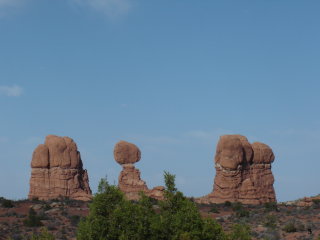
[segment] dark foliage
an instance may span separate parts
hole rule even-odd
[[[232,204],[233,211],[235,211],[236,215],[238,218],[249,217],[250,214],[248,210],[247,210],[243,207],[242,203],[238,202],[236,202]]]
[[[117,187],[109,185],[105,179],[102,179],[99,185],[97,194],[96,194],[90,207],[90,215],[80,222],[77,237],[78,240],[97,240],[101,239],[116,240],[142,240],[146,239],[151,240],[202,240],[227,239],[220,225],[211,219],[203,219],[200,214],[195,204],[178,191],[175,185],[175,176],[165,172],[164,176],[166,187],[164,195],[166,200],[157,202],[160,211],[156,213],[153,208],[153,200],[142,194],[140,201],[134,202],[126,200],[123,194]]]
[[[27,219],[26,218],[23,222],[25,226],[30,227],[36,227],[43,226],[42,222],[41,221],[41,217],[38,216],[36,212],[35,212],[33,208],[30,208],[29,213]]]
[[[7,208],[13,208],[14,206],[13,201],[8,199],[6,199],[2,197],[0,199],[0,203],[2,207]]]
[[[294,223],[295,222],[290,222],[286,224],[283,228],[284,231],[288,233],[295,232],[297,231],[297,229]]]
[[[275,211],[279,211],[278,207],[276,202],[268,202],[264,204],[265,210],[266,212]]]

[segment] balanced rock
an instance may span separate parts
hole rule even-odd
[[[114,152],[114,157],[115,159],[120,165],[125,164],[133,164],[139,161],[141,157],[141,153],[138,147],[135,145],[131,143],[124,141],[120,141],[115,145]]]
[[[45,144],[41,144],[34,150],[31,165],[32,170],[31,173],[30,184],[29,199],[37,198],[41,200],[55,199],[61,197],[68,197],[72,199],[87,201],[92,198],[87,171],[83,169],[81,157],[76,144],[70,137],[60,137],[53,135],[48,135],[45,140]]]
[[[159,186],[152,189],[148,189],[146,182],[141,179],[141,175],[139,170],[135,168],[134,163],[138,162],[141,157],[141,153],[138,147],[131,143],[124,141],[120,141],[115,145],[114,152],[114,157],[117,162],[123,167],[122,171],[120,172],[118,185],[120,190],[125,193],[126,197],[131,200],[138,200],[140,197],[140,192],[144,192],[148,196],[152,197],[156,199],[163,199],[163,195],[164,187]]]
[[[198,202],[203,203],[222,203],[226,201],[235,202],[241,202],[245,204],[257,204],[276,201],[275,191],[273,187],[274,179],[271,169],[271,164],[274,160],[274,155],[271,148],[265,144],[261,143],[256,143],[250,144],[245,136],[237,135],[225,135],[220,137],[216,150],[215,161],[216,174],[214,182],[213,192],[201,198],[197,199]]]

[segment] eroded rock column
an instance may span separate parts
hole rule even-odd
[[[114,152],[114,157],[117,162],[121,165],[123,169],[120,173],[118,180],[118,185],[120,190],[125,193],[126,197],[131,200],[139,200],[139,192],[144,192],[148,196],[158,199],[163,199],[163,192],[164,188],[160,186],[154,188],[150,190],[148,188],[145,181],[142,180],[140,175],[141,175],[139,170],[135,168],[134,163],[140,161],[141,157],[141,153],[138,147],[131,143],[124,141],[120,141],[115,145]]]
[[[53,135],[48,135],[44,144],[40,144],[34,151],[31,163],[31,171],[29,199],[36,198],[41,200],[45,200],[63,197],[68,197],[72,199],[88,201],[92,199],[87,171],[83,169],[81,157],[76,144],[70,137],[60,137]]]
[[[201,198],[197,199],[198,202],[205,203],[222,203],[226,201],[235,202],[239,201],[245,204],[257,204],[276,201],[275,192],[273,186],[274,180],[271,169],[271,164],[274,160],[274,155],[271,148],[265,144],[261,143],[253,143],[251,146],[246,137],[239,135],[225,135],[220,137],[216,150],[215,163],[216,175],[214,181],[213,192]]]

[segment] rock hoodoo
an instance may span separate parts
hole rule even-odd
[[[271,165],[275,158],[272,149],[265,144],[257,142],[250,144],[245,136],[238,135],[225,135],[220,137],[216,150],[215,161],[216,174],[214,182],[213,192],[197,200],[198,202],[207,203],[222,203],[226,201],[235,202],[237,201],[246,204],[257,204],[276,201],[275,191],[273,187],[274,179],[271,169]]]
[[[87,171],[83,169],[82,161],[76,143],[70,137],[60,137],[53,135],[48,135],[44,144],[41,144],[34,150],[31,165],[32,170],[31,173],[29,199],[36,198],[42,200],[46,200],[61,197],[68,197],[72,199],[87,201],[91,199],[91,190],[89,186],[89,181]]]
[[[135,168],[134,163],[138,162],[141,157],[141,153],[138,147],[131,143],[124,141],[120,141],[115,145],[114,152],[114,158],[123,168],[119,176],[119,180],[118,185],[121,191],[125,193],[126,197],[131,200],[135,200],[139,199],[139,193],[142,191],[148,196],[158,199],[163,199],[163,193],[164,187],[159,186],[149,190],[145,182],[141,179],[139,170]]]

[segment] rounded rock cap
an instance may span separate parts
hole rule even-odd
[[[50,164],[49,163],[49,150],[46,145],[42,144],[41,144],[34,150],[32,159],[31,163],[31,167],[34,168],[49,168]]]
[[[122,165],[123,164],[133,164],[139,161],[141,157],[141,153],[138,147],[135,145],[131,143],[124,141],[120,141],[115,145],[114,152],[114,157],[117,162]]]
[[[259,142],[254,142],[252,145],[252,146],[254,153],[253,162],[255,163],[266,164],[270,164],[274,161],[275,157],[273,152],[271,148],[267,145],[263,143]]]
[[[222,136],[221,136],[217,145],[215,159],[215,163],[216,163],[220,164],[223,168],[227,168],[232,170],[236,170],[240,164],[244,161],[245,161],[245,157],[247,154],[250,159],[251,158],[252,152],[244,155],[244,143],[248,143],[245,146],[249,145],[250,150],[251,149],[250,145],[245,137],[240,135],[224,135]]]

